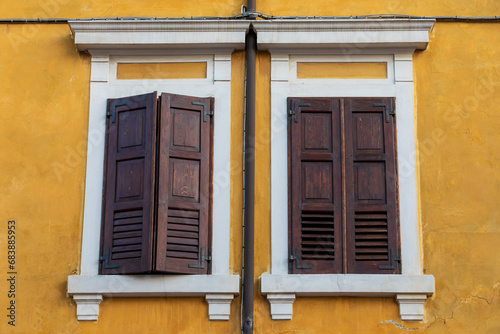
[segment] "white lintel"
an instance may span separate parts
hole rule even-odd
[[[160,48],[164,49],[195,48],[221,48],[244,49],[245,43],[245,37],[250,21],[223,20],[115,20],[69,20],[69,24],[76,44],[79,51],[103,49],[129,49]]]
[[[436,20],[430,19],[304,19],[300,20],[260,20],[252,23],[258,35],[258,47],[262,50],[284,48],[296,50],[300,49],[343,48],[402,48],[425,49],[429,41],[429,32]]]

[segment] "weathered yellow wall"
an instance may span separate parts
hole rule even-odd
[[[436,281],[436,294],[426,305],[429,333],[500,333],[500,225],[500,108],[500,24],[461,24],[444,23],[436,25],[428,49],[415,55],[415,67],[420,165],[421,215],[424,256],[424,271],[434,274]]]
[[[175,333],[236,333],[240,325],[240,296],[232,304],[230,321],[208,321],[208,307],[203,298],[105,298],[101,304],[98,322],[76,322],[76,304],[66,294],[67,276],[79,273],[88,119],[90,56],[77,53],[68,25],[0,25],[0,111],[0,227],[0,302],[1,308],[0,333],[150,333],[154,332]],[[231,148],[233,167],[231,174],[231,245],[234,252],[230,254],[231,273],[241,273],[242,211],[242,140],[244,92],[244,53],[240,51],[233,54],[232,126],[236,133]],[[16,327],[8,326],[6,317],[9,300],[7,296],[7,220],[16,220],[17,253],[16,274]],[[19,34],[22,29],[36,30],[36,37],[23,44],[12,44],[9,39],[10,34]]]
[[[131,0],[111,0],[107,1],[97,0],[43,0],[39,1],[27,0],[21,0],[19,1],[3,1],[0,13],[0,18],[80,18],[103,17],[185,17],[208,16],[233,16],[241,13],[241,6],[247,1],[237,0],[216,0],[204,1],[196,0],[192,1],[178,0],[171,0],[167,1],[157,0],[143,0],[139,1]]]
[[[404,14],[426,16],[437,16],[441,15],[462,16],[491,16],[498,15],[500,11],[500,2],[495,0],[422,0],[418,1],[410,0],[363,0],[357,1],[335,0],[316,0],[312,1],[294,0],[257,0],[257,10],[264,13],[279,16],[340,16],[359,15],[382,14]]]
[[[269,303],[259,293],[259,276],[270,268],[270,128],[269,80],[270,58],[266,52],[258,53],[257,66],[256,154],[255,327],[257,333],[402,333],[401,325],[418,333],[500,333],[500,208],[500,47],[499,24],[436,23],[428,49],[414,55],[419,166],[420,205],[424,272],[436,277],[436,294],[425,303],[426,319],[422,322],[400,322],[396,302],[390,298],[296,298],[293,321],[270,321]],[[67,276],[79,272],[89,93],[90,56],[76,52],[68,25],[2,25],[0,30],[0,251],[0,309],[5,310],[8,301],[4,288],[7,269],[6,228],[8,219],[17,221],[17,325],[14,331],[7,325],[6,311],[0,312],[0,333],[239,333],[241,296],[232,303],[230,322],[208,322],[206,302],[201,298],[104,298],[98,322],[76,322],[76,306],[66,295]],[[186,6],[186,1],[106,1],[47,1],[52,7],[25,0],[3,4],[0,17],[59,17],[236,15],[244,2],[226,1],[197,2]],[[257,10],[276,15],[354,15],[393,12],[418,15],[500,15],[500,1],[391,1],[281,1],[259,0]],[[244,72],[244,52],[235,52],[232,57],[232,92],[231,193],[231,273],[241,273],[242,167]]]
[[[380,79],[387,78],[387,62],[374,62],[370,63],[366,62],[297,62],[297,70],[296,72],[297,78],[302,79],[308,78],[313,79],[323,79],[327,78],[336,79]]]
[[[131,0],[90,1],[80,0],[46,0],[42,1],[21,0],[17,1],[10,1],[3,3],[0,18],[55,18],[119,17],[181,17],[204,16],[231,16],[239,14],[241,10],[241,5],[246,5],[247,1],[237,0],[186,1],[180,0],[163,1],[159,0],[144,0],[139,2]],[[500,12],[500,3],[495,0],[423,0],[419,1],[405,0],[365,0],[357,1],[335,0],[316,0],[312,1],[292,0],[258,0],[256,10],[264,13],[279,16],[358,15],[381,14],[387,13],[421,15],[454,15],[493,16]]]
[[[7,220],[15,219],[17,242],[17,287],[16,300],[18,325],[13,332],[28,333],[32,327],[41,328],[47,333],[62,332],[75,321],[57,321],[57,319],[72,319],[75,309],[65,295],[67,276],[79,271],[80,246],[81,235],[84,181],[84,163],[86,155],[89,89],[89,56],[79,55],[69,35],[69,27],[65,25],[29,26],[24,27],[37,32],[37,37],[22,46],[14,47],[9,41],[9,35],[17,33],[23,26],[0,25],[0,83],[1,87],[0,102],[0,190],[0,258],[1,291],[0,296],[1,313],[0,332],[7,333],[11,328],[7,325],[6,308],[8,304],[6,279],[7,265],[7,249],[6,242]]]
[[[433,31],[428,49],[414,54],[414,67],[416,92],[417,138],[419,144],[421,214],[424,272],[436,276],[436,293],[425,304],[426,319],[422,322],[401,322],[398,307],[393,298],[310,298],[298,297],[294,303],[293,321],[270,321],[268,302],[262,296],[256,300],[255,321],[257,333],[394,333],[405,332],[404,328],[420,333],[500,333],[500,223],[500,108],[500,24],[475,24],[437,23]],[[267,235],[270,228],[269,205],[269,173],[261,173],[256,195],[264,200],[256,202],[255,212],[260,214],[260,219],[256,221],[256,235]],[[260,53],[258,65],[257,97],[269,99],[269,59]],[[256,254],[256,277],[267,271],[270,265],[270,258]],[[260,149],[257,161],[261,160],[263,170],[267,170],[270,147],[268,143]],[[257,119],[269,117],[269,106],[258,100]],[[256,238],[256,250],[269,252],[269,238]]]

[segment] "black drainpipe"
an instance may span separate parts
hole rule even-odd
[[[256,53],[257,49],[256,34],[251,25],[246,37],[246,63],[247,71],[246,76],[247,80],[246,85],[246,118],[245,122],[246,126],[245,133],[245,210],[244,219],[245,223],[244,232],[244,267],[243,308],[243,334],[249,334],[253,333],[254,283],[254,200],[255,178],[255,99]],[[251,14],[250,18],[255,19],[252,14],[256,9],[256,0],[248,0],[247,7],[247,11]]]

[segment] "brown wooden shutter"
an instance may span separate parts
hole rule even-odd
[[[290,264],[290,273],[340,273],[342,269],[342,232],[341,199],[342,195],[341,182],[341,123],[339,101],[330,99],[289,98],[288,103],[291,116],[289,120],[289,182],[290,250],[291,259]]]
[[[210,190],[211,152],[212,133],[209,113],[211,109],[212,100],[208,98],[200,98],[169,94],[162,94],[161,99],[159,162],[158,213],[156,256],[156,270],[164,273],[205,274],[209,272],[209,264],[206,260],[210,253],[209,244],[209,230],[211,198]]]
[[[346,192],[347,196],[346,219],[347,273],[372,273],[387,274],[400,272],[400,267],[396,260],[399,253],[399,234],[397,204],[397,185],[395,143],[395,119],[390,114],[394,107],[394,98],[367,98],[365,99],[345,99],[346,157]]]
[[[101,258],[101,274],[119,274],[146,273],[152,271],[152,244],[154,213],[154,193],[156,141],[156,93],[108,100],[105,170],[104,179],[103,224]]]

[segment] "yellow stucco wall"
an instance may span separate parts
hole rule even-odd
[[[0,25],[0,73],[2,92],[0,96],[0,172],[0,218],[3,227],[0,231],[0,271],[1,275],[0,294],[1,315],[0,333],[149,333],[154,332],[177,333],[236,333],[240,325],[240,296],[232,304],[231,321],[208,321],[208,307],[203,298],[105,298],[101,304],[99,322],[76,322],[76,304],[66,296],[67,275],[79,273],[87,138],[90,66],[90,56],[77,53],[68,25],[48,25],[27,27],[22,25]],[[241,273],[242,211],[242,140],[244,93],[244,52],[233,53],[232,72],[235,78],[232,82],[232,125],[235,135],[231,148],[233,167],[231,171],[231,238],[230,271],[236,274]],[[9,326],[6,309],[9,304],[7,278],[7,224],[9,220],[16,220],[16,327]],[[36,37],[23,44],[10,43],[10,34],[19,34],[22,29],[36,30]]]
[[[484,38],[487,32],[499,31],[499,24],[477,24],[437,23],[433,31],[428,49],[415,53],[414,60],[417,136],[420,174],[419,183],[424,273],[435,275],[437,292],[425,303],[426,318],[421,322],[401,322],[398,307],[393,298],[310,298],[298,297],[294,303],[293,321],[270,321],[269,306],[263,297],[256,299],[256,333],[394,333],[405,332],[405,328],[417,333],[500,333],[500,259],[495,254],[500,254],[500,205],[500,108],[500,33],[493,33],[491,38]],[[267,172],[258,179],[268,184],[260,186],[257,195],[266,200],[256,203],[256,213],[260,211],[263,219],[257,220],[256,235],[265,234],[270,228],[268,199],[270,185]],[[258,89],[268,93],[269,61],[261,53],[257,76]],[[270,258],[256,255],[256,278],[270,267]],[[257,109],[258,118],[269,118],[268,108],[260,102]],[[269,239],[256,239],[256,249],[269,250]],[[259,152],[264,167],[271,148],[267,144],[266,151]]]
[[[425,303],[426,317],[424,322],[400,322],[396,301],[390,298],[296,298],[293,321],[271,321],[268,302],[260,295],[259,276],[270,268],[270,151],[269,54],[259,51],[257,60],[256,155],[255,328],[255,333],[404,333],[402,326],[416,333],[500,333],[500,211],[498,203],[500,196],[500,24],[460,23],[436,23],[427,50],[414,54],[415,92],[419,167],[420,220],[422,235],[423,271],[436,277],[436,294]],[[76,322],[76,305],[66,294],[67,276],[79,272],[88,115],[90,56],[77,52],[67,25],[0,25],[0,236],[0,310],[0,333],[239,333],[241,296],[232,301],[230,322],[209,322],[207,316],[207,306],[203,298],[105,298],[101,304],[99,322]],[[241,1],[175,2],[147,1],[47,1],[51,6],[24,0],[2,5],[1,17],[59,17],[236,15],[240,12]],[[500,1],[362,1],[356,2],[315,0],[311,2],[258,0],[258,11],[276,15],[355,15],[392,12],[420,15],[500,15]],[[232,74],[231,211],[231,239],[230,272],[241,273],[242,215],[242,166],[244,74],[244,52],[235,52],[233,56]],[[15,218],[17,229],[17,327],[7,326],[6,241],[7,221]]]
[[[423,0],[419,1],[405,0],[365,0],[357,1],[335,0],[316,0],[312,1],[292,0],[257,0],[257,10],[264,13],[279,16],[339,16],[360,15],[383,14],[401,14],[435,16],[445,15],[460,16],[493,16],[500,11],[500,2],[493,0]]]
[[[415,54],[415,69],[417,105],[418,135],[420,164],[421,218],[424,254],[424,271],[433,274],[436,280],[436,293],[426,305],[427,317],[426,325],[431,325],[428,333],[500,333],[500,258],[493,254],[500,254],[500,167],[500,47],[500,33],[498,24],[473,24],[444,23],[437,25],[432,34],[428,50]]]
[[[118,63],[116,70],[116,79],[121,80],[133,80],[166,79],[203,79],[207,77],[207,62],[164,62],[162,63]]]
[[[374,62],[371,63],[367,62],[297,62],[297,69],[296,74],[298,79],[308,79],[306,78],[315,79],[383,79],[387,78],[387,62],[382,62],[378,63]]]
[[[241,13],[241,5],[246,5],[246,1],[236,0],[185,1],[181,0],[171,0],[167,2],[158,0],[144,0],[139,3],[132,0],[89,1],[83,0],[46,0],[42,1],[20,0],[3,3],[0,18],[12,18],[16,17],[25,18],[77,18],[100,17],[116,17],[120,16],[133,17],[181,17],[204,16],[232,16]],[[335,0],[316,0],[312,1],[292,0],[257,0],[257,11],[278,16],[312,16],[327,15],[336,16],[345,15],[394,14],[429,15],[454,15],[493,16],[500,12],[500,3],[495,0],[443,0],[439,1],[429,0],[414,1],[410,0],[365,0],[357,1]]]
[[[40,1],[24,0],[19,1],[6,1],[2,3],[2,9],[0,12],[0,18],[80,18],[103,17],[185,17],[208,16],[233,16],[241,13],[241,6],[247,1],[237,0],[223,0],[199,1],[171,0],[167,1],[155,0],[143,0],[139,2],[132,0],[112,0],[108,1],[96,0],[44,0]]]
[[[66,25],[34,26],[24,27],[37,32],[37,36],[21,46],[16,47],[10,43],[8,37],[23,27],[9,25],[0,25],[0,83],[2,90],[0,97],[0,146],[1,175],[0,180],[0,218],[2,227],[0,231],[1,281],[0,303],[2,311],[0,332],[7,333],[11,328],[7,325],[6,308],[8,304],[6,279],[7,265],[7,221],[14,219],[16,223],[17,249],[17,276],[16,311],[20,321],[13,332],[26,333],[32,328],[40,327],[46,332],[61,332],[76,322],[55,320],[74,316],[74,308],[65,295],[67,275],[78,272],[80,252],[79,241],[81,237],[84,179],[84,165],[86,156],[89,88],[89,56],[78,54],[72,40],[68,38],[69,29]]]

